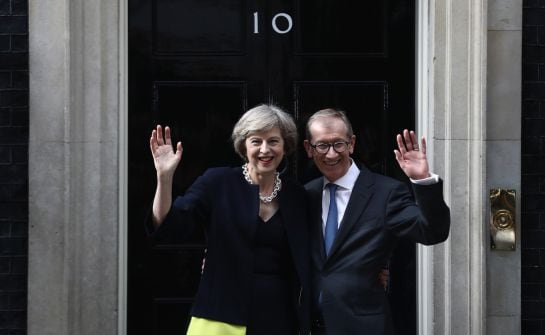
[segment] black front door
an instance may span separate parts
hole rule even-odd
[[[390,175],[400,177],[392,151],[394,147],[394,134],[414,124],[414,2],[401,0],[378,1],[338,0],[238,0],[129,0],[129,236],[128,325],[129,334],[184,334],[193,295],[198,285],[205,239],[199,232],[189,240],[181,242],[175,239],[156,245],[149,245],[143,223],[152,201],[155,185],[155,173],[149,150],[149,136],[155,124],[170,125],[176,140],[181,139],[184,145],[184,155],[175,177],[174,193],[181,194],[207,167],[242,164],[230,142],[230,133],[235,122],[245,110],[264,101],[280,105],[295,116],[303,137],[306,118],[315,111],[327,107],[336,107],[347,111],[357,137],[355,158],[374,170]],[[301,146],[298,154],[290,160],[289,172],[303,182],[316,175]]]

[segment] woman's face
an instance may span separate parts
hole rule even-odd
[[[267,174],[274,173],[282,160],[284,156],[284,142],[279,128],[273,128],[271,129],[254,133],[248,136],[245,141],[246,149],[246,155],[248,162],[249,169],[252,173],[263,174]]]

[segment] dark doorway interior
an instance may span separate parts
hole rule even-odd
[[[149,138],[152,127],[157,124],[170,125],[175,138],[184,140],[184,156],[175,178],[175,194],[182,193],[207,167],[241,164],[229,140],[231,129],[238,117],[248,108],[263,102],[274,102],[294,115],[303,133],[305,119],[316,110],[326,107],[336,107],[346,110],[353,124],[357,139],[355,158],[372,169],[402,179],[393,157],[394,135],[402,129],[414,126],[414,79],[415,65],[414,2],[401,0],[379,1],[351,1],[315,0],[311,1],[157,0],[129,0],[129,239],[128,326],[129,334],[184,334],[193,295],[198,285],[205,238],[198,234],[189,241],[180,242],[175,239],[152,245],[147,241],[143,223],[153,197],[155,173],[149,151]],[[412,259],[399,261],[393,258],[391,284],[393,304],[407,308],[397,315],[401,334],[416,334],[414,244],[399,254]],[[299,153],[291,158],[288,172],[304,182],[316,174],[304,154],[301,147]]]

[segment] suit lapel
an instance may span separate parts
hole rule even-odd
[[[370,200],[374,192],[374,179],[372,173],[367,168],[362,167],[359,175],[355,183],[346,209],[338,231],[332,246],[328,260],[335,256],[336,251],[342,246],[343,242],[347,237],[358,220],[367,207]]]
[[[307,189],[309,197],[310,206],[311,224],[310,228],[312,251],[312,257],[317,259],[321,265],[325,259],[325,255],[324,238],[322,228],[322,200],[323,182],[323,178],[318,178],[307,185]]]
[[[304,266],[304,259],[301,259],[301,256],[308,255],[299,251],[299,248],[308,248],[308,245],[300,245],[300,238],[296,237],[306,232],[301,231],[301,225],[297,222],[303,219],[299,216],[295,217],[291,209],[297,204],[297,199],[294,199],[288,185],[285,184],[286,189],[280,192],[278,196],[279,208],[283,209],[280,212],[284,221],[284,227],[291,251],[292,257],[296,266],[295,267],[296,271],[298,272],[299,278],[305,278],[305,274],[300,271]]]
[[[244,178],[240,166],[232,169],[233,174],[233,178],[236,182],[238,188],[237,192],[234,192],[236,200],[242,200],[248,203],[246,206],[251,210],[241,211],[236,214],[240,215],[240,220],[237,220],[243,229],[243,232],[247,234],[249,239],[254,240],[257,229],[257,225],[256,224],[259,213],[259,185],[250,185]]]

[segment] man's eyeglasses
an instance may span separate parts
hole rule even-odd
[[[337,141],[339,142],[330,143],[326,143],[310,144],[311,147],[317,152],[321,154],[325,154],[329,152],[330,147],[333,147],[333,150],[338,153],[341,153],[347,150],[348,146],[351,143],[344,141]]]

